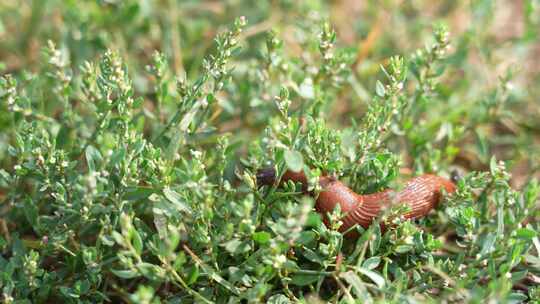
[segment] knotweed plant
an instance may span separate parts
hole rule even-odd
[[[35,69],[3,74],[0,79],[0,275],[0,297],[4,303],[94,303],[99,302],[170,303],[318,303],[517,302],[539,300],[540,246],[537,230],[539,185],[531,176],[520,187],[512,186],[507,163],[492,155],[496,146],[486,138],[488,128],[512,127],[528,134],[531,125],[518,124],[510,103],[516,99],[510,83],[517,72],[510,69],[476,95],[460,95],[464,86],[444,73],[455,73],[460,65],[460,43],[444,24],[423,25],[433,33],[418,50],[393,49],[364,80],[365,65],[355,63],[357,50],[340,43],[334,27],[320,14],[308,14],[291,27],[268,29],[265,24],[250,25],[245,17],[237,18],[228,29],[217,28],[212,46],[206,39],[184,46],[174,41],[163,51],[152,50],[142,65],[129,49],[112,47],[85,61],[66,43],[52,40],[43,46]],[[414,221],[403,221],[404,208],[387,209],[369,228],[355,227],[358,239],[346,238],[339,232],[341,209],[322,216],[314,210],[314,199],[292,182],[260,187],[256,179],[257,170],[273,166],[278,178],[288,170],[307,172],[309,191],[315,195],[321,190],[318,180],[321,175],[336,175],[358,193],[373,193],[390,187],[399,188],[407,176],[428,172],[448,176],[456,166],[462,167],[455,194],[445,195],[439,207],[427,217]],[[153,24],[147,14],[163,14],[159,22],[172,23],[174,6],[156,12],[135,4],[102,1],[106,11],[99,13],[92,4],[78,4],[90,14],[102,14],[101,32],[115,12],[149,39],[140,47],[151,48]],[[479,144],[479,165],[464,166],[459,153],[473,140]],[[165,35],[200,35],[195,21],[191,29],[166,27]],[[297,13],[315,9],[283,1],[279,8]],[[128,42],[142,42],[125,27],[126,33],[103,30]],[[68,22],[92,21],[66,6]],[[350,99],[362,100],[341,114],[334,111]],[[392,225],[383,231],[379,223],[391,219]],[[289,52],[290,45],[303,48],[299,53]],[[189,53],[182,62],[178,48]]]

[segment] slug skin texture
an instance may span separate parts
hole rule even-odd
[[[380,213],[385,208],[402,203],[410,206],[410,211],[403,216],[407,219],[415,219],[427,215],[441,201],[443,188],[447,193],[452,193],[456,190],[454,183],[447,179],[436,175],[426,174],[410,179],[399,193],[390,189],[371,194],[362,195],[356,193],[341,182],[329,176],[322,176],[319,180],[322,190],[317,197],[315,207],[318,212],[322,214],[330,212],[339,204],[344,217],[340,220],[344,223],[339,229],[343,232],[357,224],[367,228]],[[307,178],[303,172],[286,171],[281,179],[281,183],[291,180],[302,184],[305,193],[307,189]],[[259,185],[270,185],[275,183],[275,169],[267,168],[259,171],[257,179]]]

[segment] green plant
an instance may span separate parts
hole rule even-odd
[[[55,32],[56,24],[48,24],[37,34],[33,32],[39,19],[60,14],[67,35],[46,44],[33,68],[8,66],[0,81],[0,286],[4,303],[46,302],[222,303],[246,301],[276,303],[326,301],[339,303],[537,301],[540,270],[537,200],[540,188],[534,177],[536,165],[525,174],[522,186],[513,186],[508,166],[536,161],[539,149],[533,145],[537,124],[518,107],[532,105],[531,93],[511,88],[520,71],[508,68],[496,82],[481,83],[468,63],[468,52],[474,52],[471,40],[477,38],[487,62],[493,44],[489,36],[479,30],[495,10],[485,1],[474,2],[470,10],[480,16],[469,32],[452,35],[445,24],[435,23],[431,37],[409,34],[428,45],[415,51],[402,46],[391,31],[370,58],[358,63],[358,49],[341,43],[325,15],[326,3],[278,1],[270,11],[271,3],[231,2],[224,5],[234,13],[253,8],[252,19],[237,18],[229,29],[218,29],[213,46],[206,44],[207,31],[230,19],[228,13],[213,21],[205,6],[191,1],[183,7],[199,16],[182,24],[175,0],[147,7],[135,1],[99,1],[65,5],[25,3],[33,18],[25,35],[4,42],[7,49],[20,49]],[[310,190],[318,192],[318,176],[334,173],[358,192],[369,193],[400,185],[404,175],[431,172],[448,175],[458,164],[464,172],[454,195],[445,197],[443,205],[427,217],[414,222],[395,220],[395,226],[382,232],[378,224],[358,229],[359,239],[346,239],[338,232],[340,211],[330,214],[327,226],[313,208],[313,200],[303,195],[298,184],[258,188],[255,175],[258,169],[273,165],[279,177],[287,169],[306,169]],[[535,39],[534,1],[527,1],[527,34],[516,43],[527,48]],[[185,46],[171,38],[158,52],[152,48],[155,30],[167,37],[185,36]],[[415,13],[420,9],[409,3],[403,9],[389,3],[383,8],[396,16]],[[2,24],[10,25],[12,6],[0,3],[0,16],[8,16]],[[418,25],[407,18],[403,30],[414,32]],[[144,47],[143,56],[127,46],[140,44]],[[369,3],[367,10],[384,7]],[[449,11],[466,9],[449,5]],[[361,22],[358,31],[367,31]],[[80,40],[73,39],[79,29]]]

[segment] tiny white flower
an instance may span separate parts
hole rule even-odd
[[[274,265],[272,265],[276,268],[281,268],[283,265],[287,260],[286,256],[282,254],[277,256],[276,256],[274,260]]]

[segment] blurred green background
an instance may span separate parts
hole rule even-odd
[[[428,245],[415,254],[404,251],[399,242],[422,241],[423,230],[408,222],[383,235],[389,245],[379,252],[381,230],[368,230],[357,268],[369,244],[374,270],[383,258],[395,268],[395,275],[378,297],[416,296],[424,287],[437,294],[449,285],[442,271],[431,273],[420,261],[436,256],[438,263],[457,266],[448,273],[459,274],[458,288],[471,288],[474,299],[498,298],[538,299],[539,289],[529,289],[529,297],[509,291],[538,284],[540,259],[526,255],[537,242],[536,182],[522,190],[523,185],[540,175],[540,0],[353,1],[233,0],[228,1],[118,0],[0,0],[0,76],[0,130],[0,216],[0,249],[7,248],[1,262],[10,271],[0,271],[4,298],[36,296],[29,284],[42,277],[41,299],[88,297],[89,302],[108,296],[126,298],[140,282],[140,294],[153,294],[139,280],[125,281],[113,270],[134,268],[131,261],[114,260],[129,252],[116,244],[124,243],[118,229],[129,239],[134,235],[131,222],[147,235],[138,238],[138,251],[160,237],[165,219],[177,234],[173,253],[181,237],[207,264],[215,263],[230,280],[217,287],[212,271],[199,276],[198,262],[178,254],[179,268],[204,293],[217,298],[240,285],[249,287],[248,299],[267,299],[271,292],[289,292],[280,268],[263,266],[266,256],[287,262],[294,241],[282,241],[283,252],[274,250],[271,236],[286,235],[305,224],[288,219],[305,218],[307,204],[292,204],[298,193],[273,191],[262,200],[249,170],[284,161],[282,152],[291,152],[288,159],[337,174],[358,193],[369,193],[400,184],[399,179],[428,172],[448,176],[453,172],[491,171],[492,178],[470,175],[490,185],[469,186],[460,201],[424,221]],[[322,256],[316,270],[321,294],[340,297],[334,285],[321,285],[324,277],[340,272],[327,272],[330,264],[339,262],[341,234],[325,229],[330,237],[315,241]],[[253,286],[235,277],[239,268],[256,278],[261,264],[276,283],[275,268],[280,271],[280,284],[271,285],[263,279]],[[236,41],[240,26],[230,26],[238,16],[245,16],[249,22]],[[309,260],[315,250],[299,242],[293,246]],[[502,160],[511,173],[514,192],[506,183],[504,165],[494,160]],[[156,204],[156,194],[178,206],[174,209]],[[166,299],[169,286],[151,278],[147,282],[165,287],[157,292]],[[252,244],[256,230],[264,241],[245,250],[239,244]],[[53,171],[40,170],[44,152]],[[296,295],[303,294],[311,283],[297,283]],[[303,140],[293,144],[292,133],[303,129]],[[443,298],[451,300],[459,289],[447,289]],[[528,270],[535,275],[523,286],[520,282]],[[462,266],[470,266],[469,277],[461,281]],[[157,260],[144,251],[145,267]],[[190,205],[198,217],[183,219]],[[264,216],[282,206],[282,215]],[[213,39],[233,27],[233,34]],[[299,259],[303,270],[316,271]],[[34,250],[26,252],[18,238]],[[258,251],[268,255],[251,261]],[[448,259],[439,254],[444,243]],[[41,263],[48,271],[36,274]],[[332,32],[325,22],[336,30],[335,46]],[[436,275],[442,278],[431,286]],[[125,77],[123,61],[130,77]]]
[[[84,61],[94,61],[108,48],[118,49],[125,60],[138,94],[153,100],[152,78],[145,67],[152,63],[152,55],[156,50],[164,52],[174,74],[196,80],[206,54],[212,51],[214,36],[239,16],[245,15],[250,23],[242,36],[243,51],[234,57],[235,77],[247,86],[253,86],[253,68],[260,64],[267,31],[274,29],[284,45],[284,51],[290,60],[309,63],[314,49],[313,39],[320,31],[320,24],[328,19],[337,32],[337,47],[350,57],[351,73],[339,90],[327,113],[327,119],[338,128],[349,124],[352,119],[361,119],[373,94],[376,80],[381,78],[380,66],[392,55],[409,55],[430,41],[433,24],[440,21],[449,26],[451,44],[445,70],[437,87],[437,98],[444,102],[431,106],[427,104],[424,112],[426,127],[437,124],[436,130],[419,136],[418,142],[425,141],[446,129],[455,131],[465,125],[463,134],[455,144],[456,151],[448,162],[468,170],[485,170],[492,155],[505,160],[513,173],[515,185],[521,185],[539,171],[540,91],[540,45],[538,37],[540,26],[540,2],[535,0],[509,1],[424,1],[416,0],[356,1],[352,0],[332,1],[174,1],[170,0],[106,1],[29,1],[5,0],[0,2],[0,73],[28,79],[43,69],[42,50],[50,39],[55,42],[76,77]],[[259,134],[268,115],[257,107],[280,88],[247,89],[240,86],[225,91],[221,97],[223,110],[215,122],[220,131],[253,136]],[[501,103],[487,112],[477,105]],[[414,165],[404,155],[405,167]],[[153,103],[147,102],[144,107],[151,107]],[[5,145],[0,152],[5,153]]]

